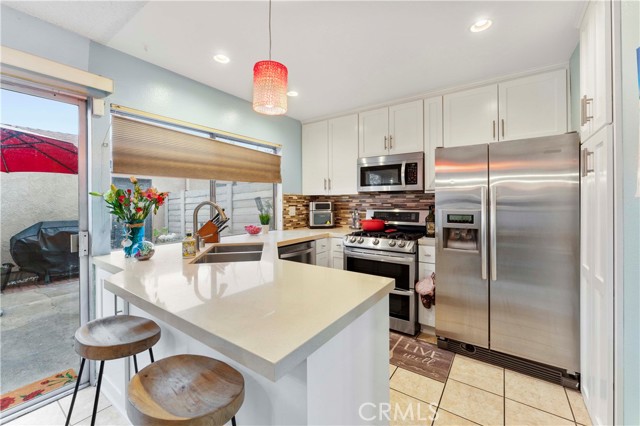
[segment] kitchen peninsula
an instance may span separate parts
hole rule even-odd
[[[374,414],[380,403],[389,403],[388,370],[388,293],[395,287],[392,279],[297,263],[278,259],[278,247],[305,241],[345,235],[338,230],[331,234],[325,230],[297,230],[293,231],[274,231],[265,235],[224,237],[222,244],[264,243],[261,261],[193,264],[194,260],[182,260],[179,244],[158,246],[154,258],[143,262],[125,259],[121,251],[93,258],[97,289],[96,302],[97,317],[112,315],[118,310],[153,319],[162,327],[162,336],[154,351],[157,358],[183,353],[201,354],[222,360],[242,372],[245,379],[245,401],[237,417],[240,424],[351,424],[382,423]],[[103,391],[117,409],[125,416],[126,386],[128,372],[124,361],[113,361],[105,369]],[[141,355],[138,360],[144,367],[149,359]],[[209,244],[200,256],[215,246]]]

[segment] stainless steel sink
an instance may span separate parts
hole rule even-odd
[[[263,243],[252,243],[248,244],[232,244],[218,245],[213,247],[208,253],[229,253],[252,252],[262,252],[263,247]]]
[[[213,263],[240,262],[249,261],[259,261],[262,255],[263,243],[256,243],[254,244],[228,244],[215,246],[195,261],[194,264]]]

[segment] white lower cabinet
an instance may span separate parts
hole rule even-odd
[[[432,274],[435,270],[435,246],[419,246],[419,256],[418,279],[420,280]],[[435,328],[435,320],[436,306],[432,305],[430,309],[425,308],[422,304],[418,295],[418,322],[423,326]]]
[[[331,238],[331,267],[335,269],[344,269],[344,261],[343,238],[333,237],[335,238]]]
[[[330,239],[326,238],[324,239],[316,240],[316,266],[330,267]]]

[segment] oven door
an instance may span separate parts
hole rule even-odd
[[[416,274],[416,262],[415,255],[410,255],[361,249],[345,248],[344,253],[344,266],[345,270],[386,277],[395,279],[395,289],[390,292],[389,297],[390,327],[391,329],[412,335],[415,335],[418,329],[417,322],[417,298],[414,290]]]

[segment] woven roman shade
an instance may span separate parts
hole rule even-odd
[[[281,156],[238,146],[228,143],[193,135],[116,115],[112,115],[112,149],[113,173],[139,175],[174,177],[215,180],[274,183],[281,183]]]

